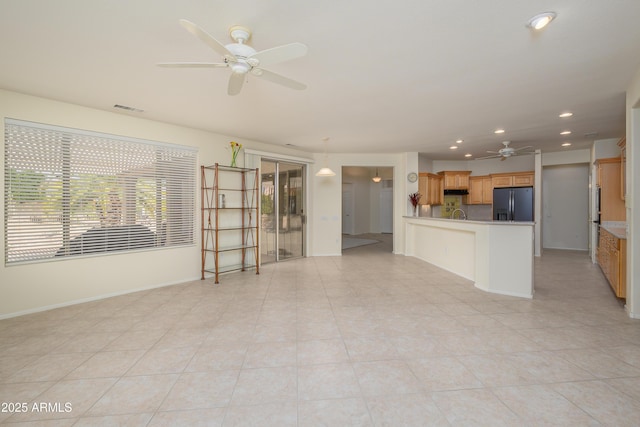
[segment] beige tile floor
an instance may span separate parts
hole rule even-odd
[[[378,236],[383,243],[346,250],[342,257],[316,257],[263,266],[259,277],[251,272],[225,275],[218,286],[211,281],[197,281],[0,321],[0,423],[54,426],[124,425],[129,426],[319,426],[359,426],[578,425],[636,426],[640,424],[640,321],[629,319],[601,275],[585,253],[548,251],[535,263],[536,293],[533,301],[484,293],[474,288],[470,282],[415,259],[390,254],[389,236]],[[15,413],[15,403],[26,403],[27,412]],[[41,403],[52,405],[35,412]]]

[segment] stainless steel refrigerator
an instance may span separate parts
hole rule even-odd
[[[493,219],[499,221],[515,221],[532,222],[534,219],[534,191],[533,187],[514,187],[510,188],[495,188],[493,191]]]

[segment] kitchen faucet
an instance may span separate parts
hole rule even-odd
[[[451,213],[450,218],[450,219],[454,219],[455,213],[459,211],[461,213],[463,221],[464,220],[468,219],[467,218],[466,214],[463,209],[457,208]]]

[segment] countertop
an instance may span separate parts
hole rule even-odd
[[[535,224],[535,222],[504,221],[487,221],[456,219],[433,217],[424,217],[408,216],[404,216],[404,218],[408,219],[423,220],[442,221],[460,223],[486,224],[491,225],[504,225],[517,226],[526,225],[531,226]]]
[[[619,239],[627,239],[627,231],[626,222],[622,221],[605,221],[599,226],[603,229],[607,231]]]

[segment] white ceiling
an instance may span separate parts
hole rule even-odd
[[[530,0],[375,0],[310,1],[292,0],[145,0],[125,1],[103,0],[0,0],[0,88],[112,111],[115,103],[145,110],[127,114],[279,145],[289,144],[306,151],[323,151],[322,137],[329,136],[328,151],[362,153],[421,152],[434,159],[463,159],[466,152],[479,156],[502,147],[501,140],[511,140],[513,148],[530,145],[545,152],[561,150],[560,142],[571,141],[571,149],[587,147],[593,139],[618,138],[625,133],[625,90],[640,65],[640,1]],[[257,51],[293,42],[302,42],[310,48],[307,56],[268,69],[309,85],[305,91],[292,90],[252,76],[237,97],[227,96],[228,69],[171,69],[156,67],[157,62],[186,61],[220,62],[220,56],[178,24],[180,18],[190,19],[224,44],[231,42],[226,30],[237,23],[248,27],[254,32],[250,43]],[[559,15],[549,27],[535,34],[525,26],[531,16],[550,9]],[[575,112],[572,118],[560,120],[558,114],[566,110]],[[464,140],[459,150],[448,150],[459,137]],[[492,132],[499,126],[507,130],[501,137]],[[563,130],[573,131],[567,138],[558,134]]]

